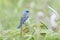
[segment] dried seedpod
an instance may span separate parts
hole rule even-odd
[[[23,29],[23,32],[28,33],[29,32],[29,28],[25,27],[27,28]]]

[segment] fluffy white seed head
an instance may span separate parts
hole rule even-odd
[[[57,25],[55,19],[56,21],[57,16],[53,11],[51,17],[51,22],[52,26],[56,26]]]
[[[38,11],[37,16],[42,17],[44,16],[44,13],[43,12],[39,12]]]

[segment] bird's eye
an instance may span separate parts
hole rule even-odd
[[[26,13],[29,13],[29,11],[26,11]]]

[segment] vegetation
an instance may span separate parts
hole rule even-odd
[[[58,15],[60,15],[60,9],[59,8],[60,8],[60,0],[0,0],[0,40],[60,40],[60,30],[57,30],[55,31],[55,30],[53,31],[53,30],[49,30],[49,28],[51,26],[49,21],[50,21],[49,19],[51,15],[51,12],[54,11],[49,8],[48,6],[52,7],[53,9],[57,11]],[[25,23],[25,24],[23,24],[23,26],[22,26],[22,30],[21,29],[17,29],[18,26],[20,22],[21,16],[22,16],[25,9],[29,9],[30,13],[29,13],[29,17],[30,19],[29,20],[30,20],[30,23]],[[37,17],[37,14],[40,11],[44,12],[44,16],[41,19],[38,19],[38,20],[36,18]],[[59,22],[60,22],[60,19],[59,18],[60,16],[56,19],[57,27],[59,27],[60,25],[59,25],[60,24]],[[36,26],[38,26],[39,29],[39,31],[37,30],[37,32],[36,32]],[[30,4],[32,3],[32,8]],[[36,23],[36,19],[38,23]],[[42,21],[38,21],[38,20],[42,20]],[[38,34],[39,36],[36,35]],[[38,34],[38,32],[40,33]],[[35,2],[33,3],[33,2]],[[46,19],[46,18],[48,18]],[[35,3],[35,4],[34,4]],[[48,20],[48,21],[47,20]],[[38,38],[39,37],[39,38]]]

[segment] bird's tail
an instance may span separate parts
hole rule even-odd
[[[18,29],[22,27],[21,23],[20,25],[18,25],[17,29],[18,27]]]

